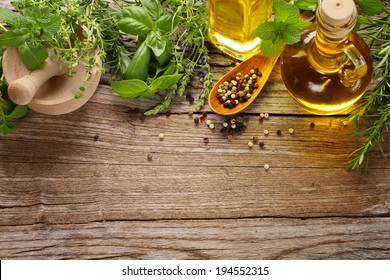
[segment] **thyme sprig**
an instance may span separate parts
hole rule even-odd
[[[161,3],[164,8],[173,12],[179,23],[177,27],[172,34],[174,45],[172,56],[172,60],[174,67],[174,73],[183,73],[183,76],[178,84],[167,91],[163,101],[159,104],[145,113],[145,115],[153,115],[158,113],[167,108],[171,103],[172,99],[176,96],[183,96],[188,86],[196,71],[200,70],[203,71],[203,87],[195,110],[200,110],[204,105],[208,97],[211,85],[212,76],[210,70],[208,49],[205,43],[207,39],[208,22],[204,19],[208,17],[207,1],[203,0],[168,0]]]
[[[380,16],[370,17],[367,24],[361,30],[365,36],[375,62],[376,83],[372,90],[367,92],[362,103],[346,120],[352,122],[356,125],[356,130],[355,134],[364,137],[364,140],[359,148],[358,148],[350,154],[350,159],[347,163],[347,170],[358,170],[359,174],[366,171],[368,167],[369,157],[370,153],[375,146],[378,146],[383,156],[386,158],[386,154],[381,145],[383,141],[383,133],[389,131],[390,125],[390,5],[386,0],[383,4],[383,11]],[[360,125],[362,123],[368,124],[368,128],[362,129]]]

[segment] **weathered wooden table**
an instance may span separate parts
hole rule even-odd
[[[18,130],[12,135],[0,137],[0,258],[7,259],[390,259],[390,167],[377,148],[371,155],[369,169],[365,175],[359,177],[356,172],[347,172],[345,166],[348,156],[362,140],[348,132],[354,131],[353,126],[340,123],[345,116],[326,117],[310,115],[301,110],[289,95],[281,79],[279,62],[263,92],[242,117],[247,120],[248,128],[230,141],[219,132],[225,118],[211,113],[208,108],[188,116],[195,108],[184,99],[176,99],[169,113],[143,119],[142,112],[160,101],[160,97],[147,100],[126,100],[116,95],[109,87],[107,77],[103,78],[95,95],[84,107],[70,114],[58,116],[48,116],[30,111],[25,118],[17,122]],[[212,70],[215,81],[234,65],[235,61],[212,49]],[[194,124],[193,118],[204,111],[217,128],[210,130],[205,123]],[[250,149],[247,142],[256,136],[265,144],[262,150],[257,143]],[[196,78],[189,89],[195,97],[200,90]],[[387,153],[390,148],[390,137],[386,133],[383,147]],[[259,122],[260,112],[270,113],[269,119]],[[2,1],[0,6],[7,6],[8,1]],[[265,129],[269,130],[269,136],[262,134]],[[158,139],[161,132],[165,135],[163,140]],[[295,129],[293,135],[288,132],[289,128]],[[264,169],[265,164],[269,165],[269,170]]]

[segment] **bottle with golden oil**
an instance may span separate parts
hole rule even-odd
[[[209,10],[209,37],[211,42],[225,53],[237,59],[244,60],[250,57],[260,50],[260,39],[253,32],[260,24],[271,19],[272,13],[272,0],[208,0]]]
[[[316,114],[325,115],[344,113],[363,96],[371,82],[373,71],[373,61],[369,50],[363,39],[352,31],[356,23],[357,13],[356,5],[353,0],[319,0],[316,17],[316,27],[304,31],[301,35],[301,42],[286,47],[281,57],[281,71],[283,80],[292,97],[308,111]]]

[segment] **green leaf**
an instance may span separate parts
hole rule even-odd
[[[127,80],[115,81],[110,81],[110,84],[113,90],[119,95],[126,98],[138,98],[144,93],[148,91],[150,91],[150,87],[144,81],[137,79],[131,79]]]
[[[291,45],[296,43],[300,41],[300,29],[293,25],[286,25],[284,30],[283,31],[283,39],[286,44]]]
[[[318,0],[295,0],[294,3],[298,8],[302,10],[306,10],[315,11],[318,3]]]
[[[20,14],[16,12],[14,12],[8,9],[4,8],[0,8],[0,22],[5,22],[12,28],[17,28],[28,27],[30,24],[30,22]]]
[[[31,38],[30,30],[26,28],[20,28],[22,29],[10,30],[8,31],[3,34],[0,35],[0,47],[17,47],[30,40]]]
[[[372,15],[381,13],[383,10],[383,6],[381,0],[355,0],[356,4],[361,8],[368,14]]]
[[[289,24],[294,24],[300,21],[300,12],[298,8],[292,4],[289,4],[283,1],[281,1],[281,3],[276,4],[275,17],[275,21],[278,22],[283,22]]]
[[[147,45],[153,52],[156,57],[160,56],[165,50],[167,45],[167,38],[162,36],[161,32],[157,31],[153,31],[149,33],[146,39],[146,43]]]
[[[145,35],[150,32],[153,28],[153,22],[151,17],[147,11],[141,7],[135,6],[131,6],[121,11],[121,18],[118,23],[120,30],[128,34],[139,35]]]
[[[275,40],[277,36],[276,31],[277,33],[277,23],[275,22],[264,22],[255,29],[254,33],[263,40]]]
[[[163,14],[163,9],[160,3],[160,1],[156,0],[141,0],[142,6],[153,16],[157,19]]]
[[[7,120],[19,119],[24,117],[27,113],[28,111],[28,107],[23,105],[17,105],[14,109],[9,115],[5,116]]]
[[[146,41],[144,41],[138,48],[132,59],[129,63],[128,67],[125,73],[124,74],[125,79],[136,79],[145,80],[148,76],[149,62],[150,62],[152,50],[147,46]]]
[[[166,41],[166,45],[164,50],[161,54],[157,56],[155,55],[156,58],[160,66],[162,66],[170,61],[172,57],[172,54],[173,44],[169,38],[164,38],[162,39]]]
[[[159,18],[156,22],[156,25],[161,32],[166,33],[171,32],[177,25],[179,21],[178,18],[169,13],[170,14],[165,14]]]
[[[8,123],[4,123],[4,122],[0,124],[0,131],[4,134],[9,134],[13,133],[16,129],[15,125]]]
[[[159,91],[167,89],[174,84],[180,80],[183,75],[184,74],[177,74],[175,75],[164,75],[160,77],[159,77],[152,81],[150,86],[151,86],[152,91],[158,92]]]
[[[278,40],[274,42],[270,40],[265,40],[261,42],[261,44],[260,48],[265,57],[275,57],[279,52],[283,45],[284,44],[282,40]]]
[[[18,47],[18,51],[21,57],[22,61],[28,70],[32,71],[40,67],[48,57],[48,53],[46,49],[43,45],[38,45],[26,43],[24,43]]]

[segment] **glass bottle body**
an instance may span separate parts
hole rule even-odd
[[[354,13],[350,20],[342,26],[334,26],[327,23],[322,17],[320,7],[317,13],[317,25],[302,32],[300,42],[291,46],[286,47],[281,57],[282,61],[281,71],[283,80],[292,97],[308,111],[315,114],[326,115],[344,113],[363,96],[371,82],[373,71],[373,62],[369,49],[361,37],[352,31],[356,21],[356,17]]]
[[[209,38],[212,43],[224,52],[237,59],[244,60],[250,57],[260,50],[260,39],[253,32],[260,24],[271,19],[272,13],[272,0],[209,0]]]

